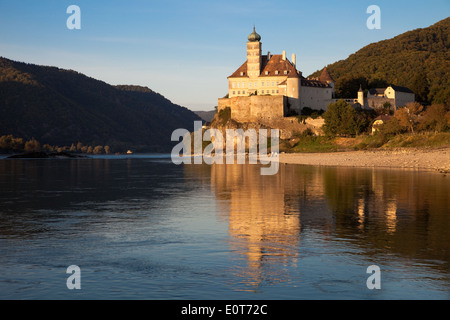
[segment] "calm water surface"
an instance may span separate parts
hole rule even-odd
[[[143,156],[115,157],[99,156],[93,159],[0,160],[0,299],[450,299],[450,177],[430,172],[281,165],[277,176],[260,176],[260,167],[253,165],[194,165],[174,166],[166,156]],[[66,286],[66,268],[77,264],[81,269],[81,290],[68,290]],[[377,264],[381,270],[381,290],[368,290],[366,268]]]

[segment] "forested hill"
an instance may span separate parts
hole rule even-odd
[[[80,142],[91,145],[110,145],[113,151],[122,151],[128,149],[143,151],[165,152],[170,151],[173,144],[170,140],[173,130],[180,128],[192,129],[194,120],[201,120],[197,115],[188,109],[172,103],[161,95],[145,87],[135,86],[113,86],[74,71],[17,62],[0,57],[0,136],[9,134],[26,139],[35,138],[42,144],[65,145]]]
[[[363,82],[363,87],[378,87],[388,84],[394,84],[412,89],[416,94],[419,101],[429,103],[450,103],[450,18],[446,18],[432,26],[407,32],[393,38],[368,45],[344,60],[338,61],[326,67],[336,82],[336,93],[342,97],[354,98],[359,88],[359,83]],[[317,78],[320,74],[320,70],[310,75]]]

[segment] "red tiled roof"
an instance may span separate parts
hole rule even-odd
[[[302,78],[301,81],[301,86],[316,87],[327,88],[331,88],[329,84],[325,82],[318,80],[314,80],[306,79]]]
[[[393,118],[391,117],[393,116],[385,115],[380,115],[380,116],[374,119],[374,122],[378,120],[380,120],[384,122],[388,121]]]
[[[283,60],[281,55],[272,55],[270,60],[267,62],[267,56],[264,55],[266,62],[263,66],[261,74],[262,77],[273,76],[282,76],[294,77],[298,78],[299,76],[297,71],[295,67],[291,63],[288,59]],[[276,73],[278,70],[278,75]],[[284,72],[287,71],[287,74]]]
[[[288,59],[284,60],[282,59],[282,55],[272,55],[269,61],[267,55],[262,55],[262,61],[260,77],[287,76],[291,78],[294,77],[298,78],[299,74],[296,69]],[[246,61],[230,76],[227,78],[244,77],[248,77],[247,68],[247,61]],[[287,74],[284,74],[286,70]],[[275,72],[278,71],[278,74]]]
[[[248,77],[247,70],[247,61],[246,61],[230,76],[227,78],[244,77]]]
[[[325,67],[322,72],[320,76],[319,75],[319,80],[325,82],[329,81],[334,82],[334,80],[331,76],[327,69],[327,67]]]

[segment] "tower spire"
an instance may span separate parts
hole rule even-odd
[[[261,40],[261,36],[257,33],[256,32],[255,26],[254,24],[253,31],[248,37],[248,41],[252,42],[256,42]]]

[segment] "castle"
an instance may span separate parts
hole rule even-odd
[[[228,79],[229,85],[227,97],[218,100],[218,111],[227,107],[231,108],[231,117],[238,121],[246,122],[248,121],[273,120],[291,115],[300,114],[302,109],[306,107],[316,110],[327,110],[329,103],[336,102],[335,95],[335,82],[325,66],[319,78],[306,79],[297,68],[296,54],[292,54],[290,62],[284,50],[281,54],[272,54],[262,55],[262,49],[261,36],[257,33],[254,26],[253,31],[249,36],[246,46],[247,54],[247,59]],[[345,100],[355,107],[359,106],[365,108],[375,108],[384,107],[387,101],[394,109],[414,100],[414,93],[406,88],[395,86],[390,86],[386,89],[371,89],[365,98],[363,91],[358,92],[358,98]]]
[[[364,92],[361,87],[358,93],[358,97],[357,102],[361,107],[366,108],[370,108],[375,109],[380,108],[384,108],[387,106],[395,111],[397,108],[402,107],[411,102],[415,102],[415,96],[414,92],[409,89],[405,87],[391,85],[386,88],[382,88],[370,89],[367,94],[367,97],[364,97]]]
[[[296,113],[300,114],[301,109],[305,107],[318,110],[325,110],[334,97],[334,80],[325,68],[318,79],[305,79],[297,68],[296,55],[292,53],[292,59],[289,61],[284,50],[281,54],[273,54],[262,55],[262,49],[261,36],[254,30],[248,37],[247,48],[247,59],[233,74],[228,77],[229,86],[227,98],[218,99],[218,110],[227,107],[231,107],[232,117],[238,120],[250,121],[254,119],[264,118],[268,120]]]

